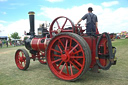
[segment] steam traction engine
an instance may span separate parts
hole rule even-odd
[[[57,18],[52,21],[54,22],[51,23],[49,31],[44,27],[42,25],[42,30],[40,30],[40,35],[35,35],[34,28],[34,12],[29,12],[30,28],[30,32],[26,34],[30,35],[30,39],[29,37],[25,42],[25,46],[29,51],[31,54],[31,58],[28,53],[25,49],[18,49],[15,54],[15,62],[18,68],[22,70],[26,70],[29,67],[30,59],[34,59],[33,60],[37,59],[43,64],[45,64],[47,59],[47,63],[52,73],[59,78],[65,80],[70,81],[74,81],[80,78],[86,72],[90,69],[97,71],[98,71],[98,69],[108,70],[111,66],[116,64],[115,56],[116,50],[116,48],[112,46],[111,39],[113,38],[113,34],[103,33],[104,34],[99,34],[97,30],[97,32],[96,35],[88,36],[84,33],[84,31],[80,25],[78,26],[74,26],[73,22],[68,18],[63,16]],[[61,19],[64,19],[63,22],[59,23],[58,21]],[[68,23],[70,24],[70,27],[66,27],[67,22]],[[57,28],[54,27],[55,23]]]

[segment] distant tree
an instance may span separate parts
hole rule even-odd
[[[24,37],[24,42],[25,40],[29,37]]]
[[[20,39],[21,37],[17,34],[19,33],[15,32],[11,34],[11,37],[15,39]]]

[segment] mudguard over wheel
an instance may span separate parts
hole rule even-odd
[[[50,40],[48,47],[47,45],[46,53],[46,57],[48,65],[53,74],[59,78],[65,80],[70,81],[74,81],[78,79],[87,71],[88,71],[91,61],[91,52],[89,47],[85,40],[80,36],[74,33],[71,33],[67,32],[65,33],[60,33],[53,37],[51,41]]]
[[[26,70],[29,66],[30,62],[30,58],[28,52],[24,49],[18,49],[15,54],[15,62],[17,66],[20,70]]]

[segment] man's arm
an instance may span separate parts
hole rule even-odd
[[[77,23],[76,25],[78,25],[81,21],[86,19],[87,18],[87,14],[85,14]]]
[[[98,28],[98,19],[96,15],[96,28]]]
[[[82,20],[81,18],[77,23],[76,25],[78,25]]]

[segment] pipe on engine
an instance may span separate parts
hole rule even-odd
[[[33,38],[35,36],[34,23],[34,16],[35,12],[31,11],[27,14],[29,14],[30,28],[30,32],[29,33],[31,38]]]

